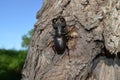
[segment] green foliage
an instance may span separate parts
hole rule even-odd
[[[34,32],[33,28],[32,30],[31,30],[26,34],[22,36],[22,47],[27,48],[28,48],[33,34]]]
[[[25,50],[15,51],[17,50],[10,50],[0,49],[0,80],[20,80],[21,76],[21,71],[27,54],[27,51]]]
[[[21,78],[21,72],[25,59],[27,55],[27,50],[18,50],[20,51],[14,50],[10,50],[0,49],[0,80],[20,80]],[[27,34],[23,35],[22,40],[22,47],[27,48],[29,47],[30,41],[32,37],[34,30],[32,30],[34,29],[30,30]]]

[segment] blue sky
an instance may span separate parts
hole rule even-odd
[[[27,33],[27,32],[33,28],[34,28],[34,25],[37,20],[36,19],[36,14],[37,12],[41,7],[43,3],[43,0],[1,0],[0,3],[0,48],[11,49],[18,49],[16,50],[22,49],[21,44],[22,40],[22,36]]]

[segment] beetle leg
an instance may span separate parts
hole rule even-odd
[[[57,53],[55,49],[54,45],[52,45],[52,50],[53,50],[55,54],[53,56],[52,61],[53,59]]]
[[[69,61],[70,63],[70,60],[69,49],[67,45],[66,47],[68,55]]]
[[[60,57],[60,59],[64,59],[63,58],[66,53],[66,50]]]
[[[66,53],[66,51],[69,59],[69,63],[70,61],[69,49],[67,45],[66,48],[65,52],[61,55],[60,59],[62,59]]]

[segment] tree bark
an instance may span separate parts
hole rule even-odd
[[[32,38],[29,50],[23,69],[22,74],[22,80],[120,80],[120,76],[119,78],[120,72],[120,59],[119,61],[120,55],[120,1],[118,0],[45,0],[42,9],[37,13],[37,17],[38,21],[35,25],[34,32],[34,34]],[[70,57],[70,62],[68,55],[64,54],[63,58],[61,58],[61,55],[55,55],[55,54],[51,46],[52,45],[51,41],[53,40],[51,33],[54,33],[51,20],[59,16],[63,16],[66,20],[68,29],[74,27],[76,28],[75,32],[79,35],[75,38],[72,38],[72,39],[68,41],[68,45],[70,52],[69,51]]]

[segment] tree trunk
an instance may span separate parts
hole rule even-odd
[[[118,0],[45,0],[42,9],[37,13],[37,17],[38,21],[35,25],[34,31],[35,30],[34,34],[32,38],[29,50],[26,61],[23,68],[22,75],[22,80],[120,80],[120,76],[119,78],[120,72],[120,59],[119,61],[120,55],[120,1]],[[55,54],[51,46],[52,44],[53,37],[50,33],[54,33],[51,20],[59,16],[63,16],[66,20],[68,29],[75,28],[76,28],[75,32],[77,33],[77,37],[73,38],[68,41],[68,45],[70,57],[70,62],[67,54],[65,54],[61,59],[61,55]]]

